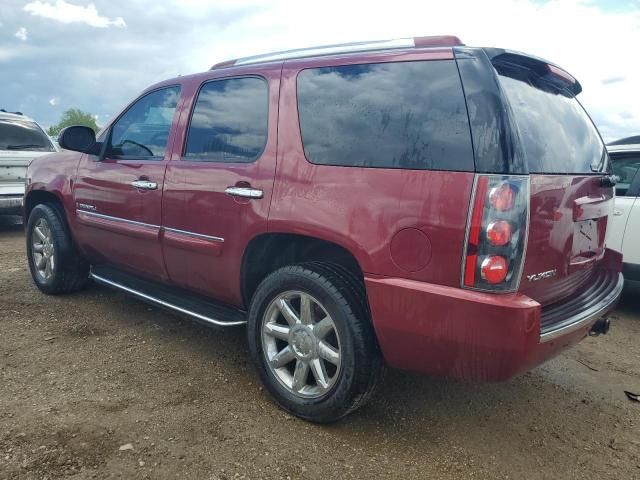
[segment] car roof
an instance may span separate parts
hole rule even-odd
[[[1,110],[0,111],[0,120],[19,120],[26,121],[35,122],[34,120],[19,112],[9,112]]]
[[[328,45],[274,52],[223,61],[212,66],[210,70],[247,65],[259,64],[277,61],[315,57],[323,57],[333,55],[349,53],[363,53],[398,49],[415,48],[436,48],[462,46],[464,45],[457,36],[449,35],[427,36],[374,41],[358,42]]]
[[[174,85],[193,78],[206,78],[213,73],[221,70],[226,73],[237,72],[242,73],[245,69],[254,67],[267,68],[287,60],[320,58],[346,54],[368,54],[383,53],[395,50],[419,48],[434,49],[440,50],[464,45],[458,37],[449,35],[417,37],[365,42],[360,42],[314,47],[276,52],[229,60],[217,63],[206,71],[186,75],[182,75],[161,81],[146,88],[142,93],[147,93],[156,89]]]
[[[608,145],[607,150],[611,153],[635,152],[640,152],[640,144],[622,144],[620,145]]]

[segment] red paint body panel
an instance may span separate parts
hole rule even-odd
[[[74,240],[89,262],[111,264],[165,284],[183,287],[244,309],[241,289],[242,259],[249,242],[266,232],[298,234],[335,243],[352,254],[364,274],[373,325],[385,359],[390,366],[436,375],[487,381],[504,380],[533,367],[586,336],[590,324],[544,343],[540,343],[540,316],[545,306],[569,297],[590,280],[595,268],[621,269],[621,258],[605,254],[604,234],[611,205],[611,189],[600,187],[597,176],[531,175],[530,222],[521,286],[517,293],[495,294],[460,289],[465,237],[475,173],[463,172],[342,167],[311,164],[305,157],[300,134],[296,87],[297,74],[305,68],[394,61],[454,60],[453,49],[443,47],[460,41],[453,37],[417,39],[415,48],[309,58],[237,67],[232,66],[161,82],[144,91],[181,84],[181,95],[170,131],[166,157],[159,161],[105,160],[68,151],[36,159],[28,169],[27,199],[31,192],[40,190],[54,193],[64,206]],[[208,80],[249,75],[262,76],[269,85],[269,131],[265,151],[255,163],[212,163],[181,160],[190,115],[199,87]],[[578,251],[575,240],[577,222],[594,221],[599,236],[595,252]],[[262,199],[238,199],[225,194],[226,187],[249,186],[264,191]],[[141,191],[131,186],[132,180],[146,179],[158,183],[158,190]],[[555,277],[528,283],[526,277],[557,268]],[[95,207],[97,213],[117,220],[76,212],[80,203]]]
[[[526,257],[519,291],[544,305],[567,298],[588,281],[596,262],[604,253],[604,234],[606,230],[607,217],[612,211],[612,188],[600,186],[600,178],[596,176],[547,175],[530,175],[531,198],[530,203],[530,219],[529,234]],[[580,252],[574,250],[574,234],[576,234],[576,221],[594,219],[598,224],[599,237],[597,250],[586,264],[582,264]],[[548,271],[553,269],[557,270],[555,277],[532,283],[527,281],[527,275]],[[575,216],[575,208],[581,204],[582,212],[579,216]],[[576,268],[581,264],[585,268]]]
[[[540,343],[540,324],[541,304],[520,293],[497,295],[413,281],[405,279],[367,276],[365,282],[377,338],[387,364],[394,368],[416,371],[435,376],[477,381],[505,381],[546,361],[582,340],[588,333],[595,320],[550,341]],[[622,261],[612,258],[603,266],[620,271]],[[615,308],[613,303],[608,310]]]
[[[256,161],[251,163],[223,163],[188,161],[182,159],[190,113],[198,91],[202,83],[209,80],[239,76],[224,70],[216,70],[186,79],[183,85],[184,102],[181,107],[178,131],[173,149],[172,159],[167,168],[162,206],[164,226],[210,236],[223,238],[225,242],[215,245],[216,254],[212,254],[187,236],[175,237],[172,242],[164,242],[163,249],[167,271],[171,281],[177,285],[211,296],[233,305],[242,306],[241,285],[241,260],[246,247],[252,238],[267,231],[267,223],[276,166],[278,108],[281,64],[267,66],[250,66],[242,69],[242,75],[259,76],[267,81],[269,94],[269,133],[264,151]],[[225,193],[226,188],[235,186],[251,187],[264,191],[264,198],[252,200],[234,198]]]
[[[331,58],[298,60],[285,62],[282,77],[276,182],[269,220],[270,231],[305,235],[326,240],[343,246],[355,256],[364,272],[401,277],[453,286],[460,284],[460,262],[469,202],[474,178],[474,173],[327,166],[312,164],[306,160],[300,135],[296,96],[296,81],[298,73],[304,68],[329,66],[334,64],[357,63],[386,60],[428,60],[450,58],[451,50],[436,50],[419,53],[393,53],[381,55],[360,55],[350,60]],[[413,266],[402,260],[394,262],[391,253],[392,240],[397,233],[408,228],[416,228],[424,234],[423,248],[438,254],[419,255]]]
[[[188,252],[201,254],[206,257],[215,256],[221,256],[223,249],[223,242],[196,237],[174,232],[169,230],[163,229],[162,234],[162,239],[164,250],[173,249],[182,250]],[[179,251],[175,253],[179,255]]]
[[[97,213],[113,217],[156,226],[155,236],[149,236],[149,227],[142,225],[125,225],[120,222],[78,222],[74,233],[77,242],[82,245],[90,262],[117,264],[126,269],[154,280],[167,280],[158,233],[161,222],[161,205],[162,187],[166,165],[164,161],[142,161],[106,159],[100,162],[88,155],[84,155],[79,165],[74,191],[75,209],[80,204],[95,206]],[[158,183],[158,190],[142,191],[133,187],[130,183],[143,178]]]

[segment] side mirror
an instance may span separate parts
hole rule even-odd
[[[93,148],[96,144],[96,138],[95,133],[91,128],[83,126],[71,126],[62,130],[59,136],[58,141],[61,148],[85,153],[92,153]]]

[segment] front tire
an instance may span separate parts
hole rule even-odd
[[[26,230],[26,243],[29,268],[35,284],[43,292],[49,294],[67,293],[82,289],[88,281],[89,266],[76,250],[61,210],[53,204],[39,204],[30,213]]]
[[[281,268],[270,275],[260,284],[251,302],[248,321],[248,334],[251,353],[263,383],[277,402],[287,411],[306,420],[323,423],[336,421],[363,405],[371,397],[382,371],[382,361],[368,314],[363,284],[354,275],[339,265],[315,262]]]

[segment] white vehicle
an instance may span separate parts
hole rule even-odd
[[[58,150],[43,130],[35,121],[18,112],[13,114],[2,109],[0,113],[0,214],[12,214],[17,215],[21,213],[25,187],[24,185],[26,169],[29,163],[35,158]]]
[[[623,253],[624,268],[623,272],[627,283],[633,282],[640,286],[640,172],[640,137],[633,137],[631,139],[615,142],[607,147],[611,159],[613,172],[618,177],[612,227],[608,229],[608,246]]]

